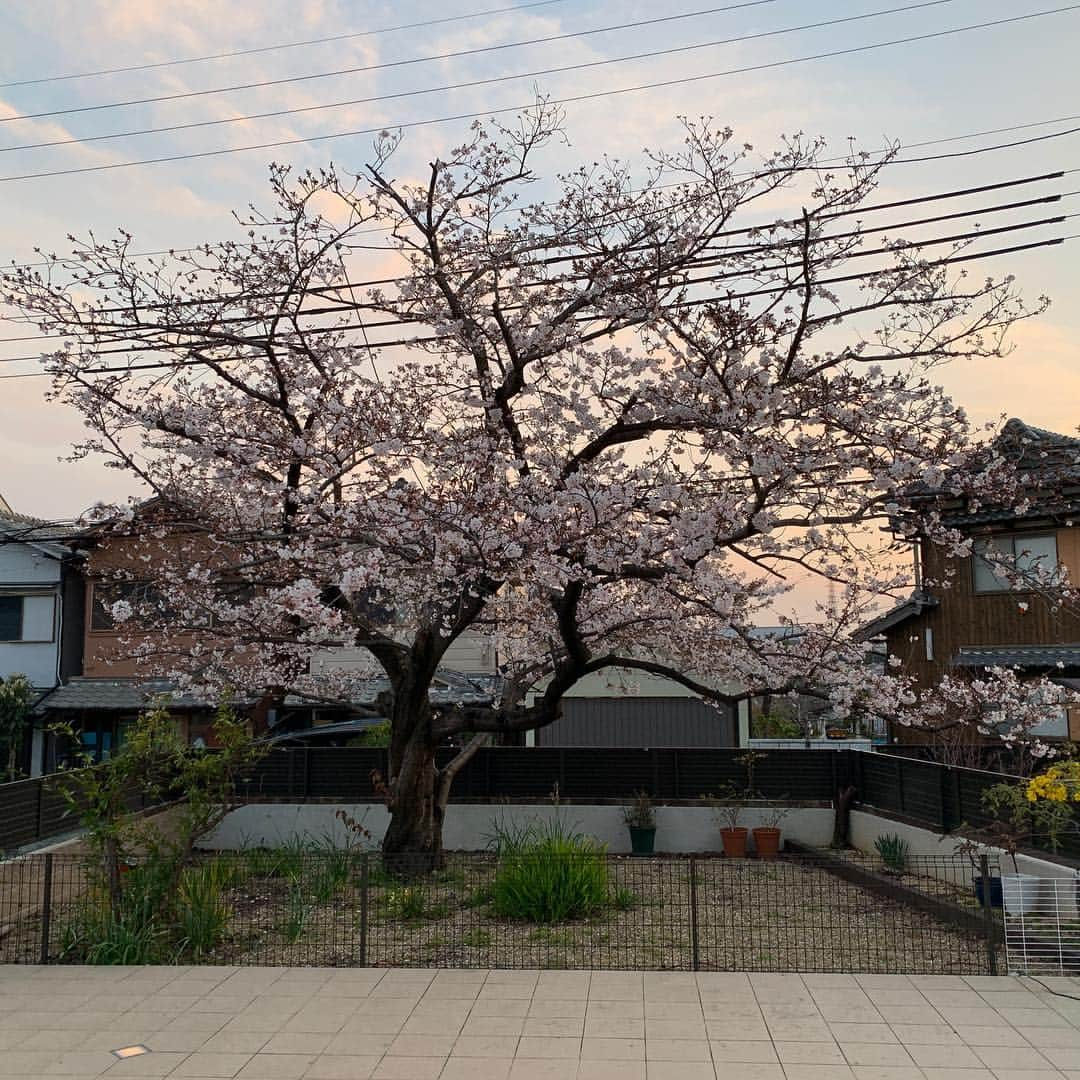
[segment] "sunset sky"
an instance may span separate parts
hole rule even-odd
[[[755,34],[905,6],[898,0],[774,0],[660,24],[367,72],[113,108],[93,106],[408,59],[719,7],[717,0],[658,6],[641,0],[566,0],[505,12],[510,0],[377,3],[325,0],[5,0],[0,86],[0,254],[5,262],[33,261],[35,246],[63,252],[66,234],[133,232],[137,252],[184,246],[238,235],[230,211],[266,199],[267,163],[272,159],[304,167],[333,162],[357,170],[370,158],[371,135],[162,163],[26,179],[15,177],[324,135],[527,104],[537,88],[554,99],[774,63],[1067,6],[1050,0],[949,0],[859,21],[549,75],[526,73]],[[548,172],[605,154],[640,163],[642,147],[674,143],[679,113],[712,116],[764,151],[785,131],[824,135],[843,154],[851,137],[869,151],[897,139],[906,146],[1022,125],[1033,127],[910,149],[906,156],[951,153],[1080,127],[1079,9],[1023,22],[566,105],[569,146],[554,149],[544,162]],[[1080,424],[1080,239],[978,265],[980,272],[1013,273],[1030,298],[1046,292],[1055,302],[1046,316],[1019,329],[1010,358],[943,369],[940,379],[979,421],[1006,414],[1063,432]],[[73,465],[57,461],[80,430],[74,415],[44,400],[45,378],[0,380],[0,491],[17,510],[50,518],[72,518],[93,502],[133,493],[130,480],[91,461]],[[1074,171],[1038,191],[1072,193],[1053,213],[1080,214],[1080,132],[1009,149],[889,169],[882,195],[898,198],[1062,170]],[[50,148],[14,147],[378,96],[383,100],[294,115]],[[214,60],[49,82],[27,81],[356,33],[485,11],[475,18]],[[464,133],[467,121],[416,126],[407,131],[398,171],[417,169]],[[41,368],[36,360],[5,361],[36,352],[32,343],[0,342],[0,374],[31,374]],[[1080,233],[1080,217],[1021,235],[1034,240]],[[518,76],[488,85],[446,91],[450,83]],[[0,338],[33,332],[4,322]],[[436,92],[385,100],[386,95],[431,88]],[[26,120],[24,114],[87,109]]]

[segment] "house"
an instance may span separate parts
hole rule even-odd
[[[82,658],[83,584],[71,543],[77,531],[18,513],[0,496],[0,679],[19,673],[26,676],[37,693],[44,695],[80,671]],[[41,723],[35,724],[23,753],[20,770],[33,776],[41,773],[45,736]]]
[[[1074,689],[1080,688],[1080,613],[1073,605],[1056,603],[1046,584],[1065,571],[1073,585],[1080,583],[1080,440],[1031,426],[1018,419],[1009,420],[993,445],[1027,480],[1028,505],[1021,509],[968,502],[944,490],[910,492],[912,504],[936,508],[943,523],[972,541],[972,555],[958,559],[920,534],[912,542],[916,587],[910,597],[857,632],[862,641],[884,638],[889,656],[899,661],[899,671],[912,677],[917,688],[933,687],[946,673],[975,675],[990,667],[1008,667],[1033,677],[1043,675]],[[1042,737],[1080,741],[1080,709],[1072,708],[1037,730]],[[893,733],[895,741],[926,742],[925,732],[899,727]],[[892,523],[899,536],[900,520]]]

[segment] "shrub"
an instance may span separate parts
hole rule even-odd
[[[541,923],[554,923],[588,916],[604,908],[609,900],[608,874],[605,847],[591,838],[567,830],[561,822],[557,821],[549,825],[502,834],[498,848],[499,860],[492,889],[492,907],[496,915],[511,919]]]
[[[888,870],[896,874],[902,874],[907,870],[910,854],[909,844],[896,834],[885,834],[878,837],[875,842],[875,847],[885,866]]]
[[[307,927],[313,907],[300,884],[294,881],[290,884],[286,899],[286,916],[282,926],[286,938],[289,943],[294,944],[300,939]]]
[[[417,921],[427,918],[438,917],[445,907],[444,905],[429,906],[426,890],[420,885],[402,885],[387,893],[383,902],[387,912],[390,916],[406,921]]]

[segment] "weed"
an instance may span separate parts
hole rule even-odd
[[[492,937],[490,931],[483,929],[474,929],[465,933],[462,937],[462,942],[465,946],[475,948],[482,948],[490,946],[492,941]]]
[[[907,870],[910,856],[909,844],[896,834],[885,834],[878,837],[875,842],[875,847],[887,870],[895,875],[902,875]]]
[[[178,953],[190,956],[197,961],[213,950],[224,934],[233,913],[224,898],[224,894],[234,881],[234,868],[221,861],[212,861],[199,866],[186,868],[180,876],[175,907],[175,929],[178,939]]]
[[[623,887],[618,887],[611,893],[610,902],[611,906],[619,911],[623,911],[630,910],[638,904],[639,897],[633,891]]]
[[[586,916],[604,908],[608,901],[608,874],[604,847],[588,837],[568,831],[558,820],[545,826],[500,833],[498,840],[499,862],[493,886],[492,907],[496,914],[506,918],[542,923],[555,923]]]
[[[294,944],[301,938],[308,925],[313,908],[298,882],[293,882],[289,888],[286,899],[286,916],[282,927],[288,942]]]

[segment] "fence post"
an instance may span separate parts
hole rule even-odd
[[[700,970],[697,882],[696,874],[697,868],[697,858],[692,853],[689,857],[690,908],[691,963],[693,972]]]
[[[996,931],[991,900],[990,869],[988,857],[984,852],[980,857],[980,871],[982,878],[982,905],[989,975],[998,975],[997,953],[995,945]]]
[[[43,867],[44,871],[41,916],[41,934],[39,962],[43,965],[49,964],[51,923],[53,868],[53,853],[45,853]]]
[[[369,906],[369,855],[365,852],[361,857],[360,884],[360,915],[359,938],[359,966],[367,967],[368,910]]]
[[[305,746],[303,750],[303,794],[304,798],[309,798],[311,794],[311,747]]]
[[[44,777],[38,780],[36,788],[36,803],[34,839],[38,840],[42,838],[43,789],[44,787]]]

